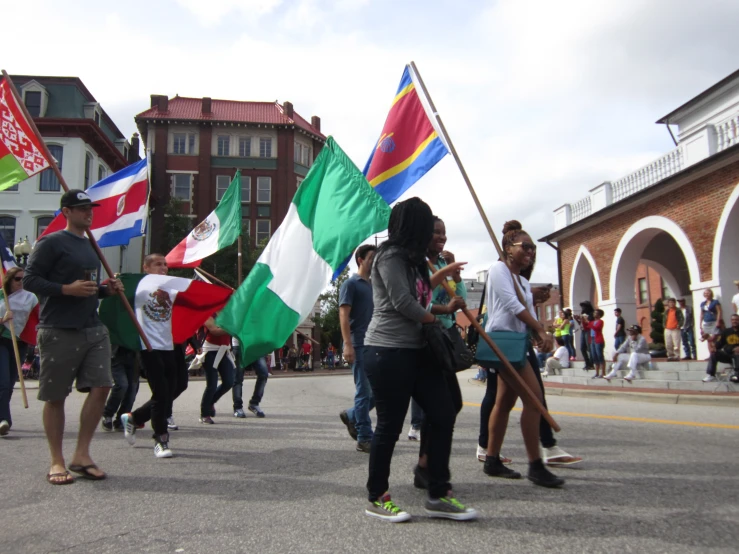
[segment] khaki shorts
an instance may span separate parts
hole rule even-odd
[[[62,401],[71,393],[73,384],[76,379],[76,389],[81,392],[89,392],[91,388],[112,386],[111,367],[111,349],[107,327],[101,326],[79,330],[71,329],[43,328],[38,330],[38,343],[40,358],[39,391],[37,398],[42,401]]]

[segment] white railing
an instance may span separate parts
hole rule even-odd
[[[617,202],[658,182],[682,170],[684,166],[684,161],[682,149],[678,147],[660,158],[620,179],[613,182],[613,202]]]
[[[722,122],[715,126],[717,142],[717,152],[720,152],[730,147],[739,143],[739,113]]]
[[[590,215],[592,210],[591,205],[591,200],[590,195],[576,202],[571,205],[571,217],[573,223],[582,219]]]

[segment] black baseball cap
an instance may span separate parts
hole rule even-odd
[[[631,332],[637,334],[641,334],[642,332],[642,328],[638,325],[633,325],[626,330],[629,332]]]
[[[87,193],[78,189],[71,189],[63,194],[60,203],[60,208],[68,207],[67,208],[86,206],[98,207],[101,204],[94,203]]]

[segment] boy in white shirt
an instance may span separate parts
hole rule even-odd
[[[545,371],[541,373],[544,377],[549,375],[549,371],[560,370],[564,368],[569,368],[569,352],[565,345],[564,340],[560,337],[555,337],[557,348],[553,356],[546,360]]]

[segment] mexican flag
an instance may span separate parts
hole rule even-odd
[[[32,176],[50,167],[50,162],[42,152],[40,139],[36,136],[11,90],[9,81],[3,75],[0,79],[0,191],[7,189]]]
[[[335,269],[368,237],[387,228],[390,214],[390,207],[373,189],[359,170],[330,136],[305,179],[297,190],[284,220],[271,239],[246,280],[233,295],[216,320],[217,324],[239,339],[243,346],[242,359],[248,363],[284,345],[289,336],[311,312],[318,297],[328,284]]]
[[[12,324],[14,325],[15,336],[22,341],[31,345],[36,345],[37,341],[37,326],[39,322],[39,309],[37,296],[27,291],[21,289],[9,295],[8,300],[13,316]],[[4,316],[6,312],[6,304],[2,294],[0,294],[0,317]],[[11,322],[9,321],[3,325],[8,329],[10,329]]]
[[[190,234],[177,245],[166,257],[168,266],[175,268],[199,266],[203,259],[234,243],[241,233],[242,226],[241,211],[241,174],[238,170],[215,210],[203,221],[192,230]]]
[[[125,288],[125,294],[135,312],[137,319],[150,342],[153,350],[172,350],[175,344],[182,344],[198,330],[207,319],[223,308],[233,292],[229,289],[189,279],[169,276],[142,274],[122,274],[120,278]],[[143,346],[135,326],[116,295],[103,300],[99,309],[100,318],[109,330],[111,343],[135,350],[142,350]]]

